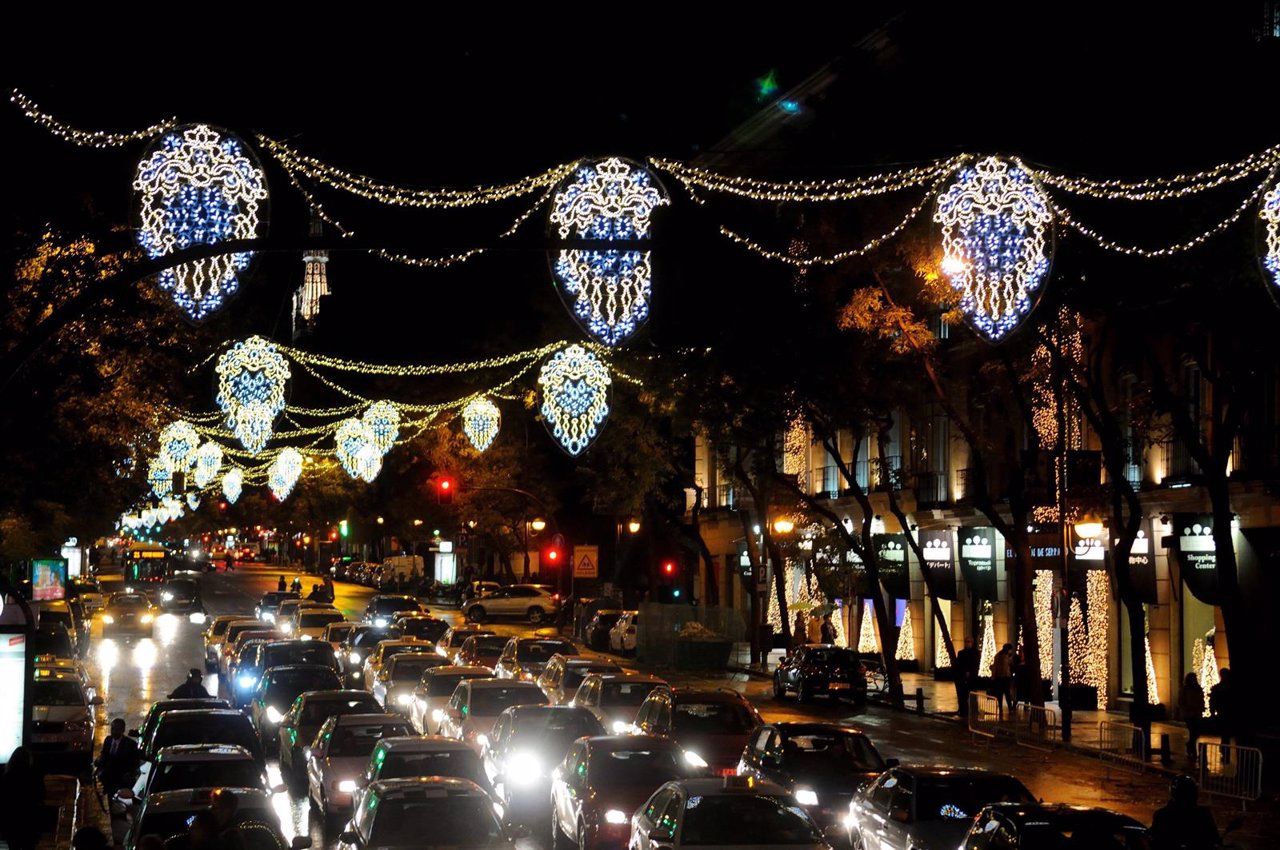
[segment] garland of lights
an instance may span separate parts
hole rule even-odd
[[[577,344],[572,344],[557,352],[545,363],[540,371],[537,381],[542,390],[543,401],[540,410],[548,430],[570,456],[577,456],[593,441],[609,412],[609,391],[612,381],[607,368],[594,354]]]
[[[861,178],[811,181],[772,181],[748,177],[722,174],[684,163],[660,158],[650,158],[651,165],[672,175],[689,190],[698,188],[770,203],[787,202],[805,203],[843,201],[890,193],[926,184],[952,171],[959,162],[959,156],[918,167],[869,175]]]
[[[981,617],[980,623],[981,633],[979,667],[979,675],[992,676],[992,667],[996,653],[996,643],[994,627],[994,616],[990,613],[984,613]],[[989,611],[990,603],[985,603],[984,607]]]
[[[168,459],[174,471],[189,469],[196,461],[195,453],[200,441],[199,435],[191,424],[183,419],[168,424],[161,432],[160,439],[161,453]]]
[[[302,454],[292,447],[285,447],[272,463],[268,471],[268,485],[277,500],[283,502],[292,491],[302,472],[303,460]]]
[[[899,631],[898,643],[895,652],[895,658],[900,661],[916,661],[914,632],[910,604],[908,603],[904,609],[903,619]]]
[[[138,195],[140,213],[139,244],[152,260],[199,245],[215,245],[225,241],[257,237],[261,223],[260,208],[268,198],[265,173],[237,137],[203,124],[194,124],[164,134],[139,162],[133,186]],[[238,289],[238,275],[249,267],[252,252],[236,252],[185,263],[158,273],[158,284],[191,319],[198,322],[220,308],[226,298]]]
[[[174,128],[177,124],[177,118],[173,117],[141,130],[118,133],[80,130],[65,124],[39,109],[38,105],[30,98],[15,88],[11,94],[11,101],[21,109],[27,117],[61,138],[74,144],[102,148],[123,146],[132,142],[148,139]]]
[[[483,453],[493,442],[501,428],[501,412],[495,403],[487,397],[476,397],[469,401],[463,409],[461,415],[464,433],[477,451]]]
[[[289,366],[275,344],[256,335],[236,344],[219,358],[216,369],[218,377],[217,404],[226,416],[226,424],[250,454],[255,455],[262,451],[272,434],[274,419],[285,408],[284,387],[290,376]]]
[[[1280,183],[1278,183],[1266,194],[1260,209],[1259,216],[1265,230],[1265,249],[1263,264],[1270,276],[1273,285],[1280,291]]]

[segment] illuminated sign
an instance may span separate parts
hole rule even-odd
[[[26,651],[28,646],[25,635],[0,632],[0,763],[7,763],[14,749],[22,744],[27,715],[25,706],[27,667]]]
[[[130,556],[133,560],[162,559],[166,557],[166,552],[162,550],[132,550]]]
[[[67,576],[67,562],[62,559],[39,559],[31,561],[32,598],[35,601],[46,601],[61,600],[65,598],[65,588]]]

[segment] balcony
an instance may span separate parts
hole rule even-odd
[[[903,477],[901,456],[893,455],[884,457],[857,461],[855,472],[857,483],[865,491],[886,491],[890,489],[901,490],[903,486]]]
[[[951,494],[948,487],[948,478],[946,472],[922,471],[915,474],[915,489],[917,505],[921,507],[934,507],[948,504],[951,500]]]
[[[1161,474],[1159,482],[1162,486],[1187,486],[1202,473],[1182,440],[1171,439],[1155,444]]]
[[[830,465],[811,470],[809,474],[809,492],[816,497],[833,499],[839,496],[841,488],[842,477],[838,466]]]
[[[715,489],[715,502],[713,507],[733,509],[735,501],[735,491],[732,484],[719,484]]]

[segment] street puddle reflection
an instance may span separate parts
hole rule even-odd
[[[98,642],[95,659],[100,675],[100,684],[99,693],[105,698],[109,694],[112,669],[116,666],[119,660],[119,647],[113,639],[105,638]]]

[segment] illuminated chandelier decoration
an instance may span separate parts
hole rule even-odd
[[[477,397],[468,402],[462,411],[463,431],[475,449],[482,454],[494,442],[501,426],[501,413],[496,404],[486,397]]]
[[[198,493],[193,491],[187,493],[186,502],[189,509],[193,511],[197,510],[201,501]]]
[[[260,453],[272,435],[275,417],[285,408],[284,387],[290,376],[289,365],[274,344],[259,336],[254,336],[236,344],[219,358],[216,369],[218,377],[217,404],[226,416],[226,424],[251,455]]]
[[[243,486],[243,474],[240,468],[234,467],[226,472],[222,478],[222,491],[224,496],[229,504],[235,504],[241,494]]]
[[[538,383],[542,388],[543,400],[540,410],[548,429],[566,452],[573,456],[580,454],[591,443],[609,412],[608,396],[611,380],[608,369],[594,354],[575,343],[555,353],[543,366],[539,374]]]
[[[362,477],[360,458],[364,449],[373,447],[373,437],[367,424],[359,419],[348,418],[340,422],[335,432],[335,453],[344,470],[353,478]]]
[[[223,450],[218,444],[211,442],[205,442],[195,453],[194,479],[197,487],[202,488],[207,487],[217,475],[223,462]]]
[[[370,405],[363,415],[363,422],[367,429],[371,443],[380,455],[385,455],[394,444],[399,434],[399,428],[401,419],[400,414],[394,403],[387,401],[378,401]]]
[[[203,124],[193,124],[163,134],[139,163],[132,188],[138,193],[140,211],[139,244],[152,260],[200,245],[214,245],[227,241],[258,237],[268,193],[264,171],[248,149],[236,136]],[[240,252],[191,261],[158,273],[158,285],[192,321],[201,321],[220,308],[239,286],[238,276],[250,266],[252,252]]]
[[[268,469],[268,485],[277,500],[283,502],[292,491],[301,474],[303,462],[302,454],[294,447],[287,447],[281,450]]]
[[[196,461],[195,453],[200,441],[199,434],[188,421],[178,420],[166,426],[160,433],[160,444],[162,453],[166,455],[175,471],[182,471],[190,468]]]
[[[169,459],[162,454],[149,461],[147,480],[151,490],[157,498],[162,498],[168,495],[172,489],[173,468]]]
[[[651,256],[648,247],[652,212],[670,201],[660,183],[643,165],[615,157],[583,164],[556,189],[548,225],[566,245],[556,253],[552,274],[563,289],[562,298],[583,331],[608,346],[621,345],[648,318],[651,294]],[[572,247],[579,240],[617,244],[617,247]]]
[[[358,450],[355,459],[356,476],[368,483],[372,483],[381,470],[384,456],[373,443],[367,443]]]
[[[1262,263],[1270,276],[1270,281],[1273,285],[1273,293],[1280,293],[1280,183],[1278,183],[1265,195],[1260,212],[1260,217],[1265,229],[1265,253]]]
[[[988,341],[998,342],[1021,323],[1034,307],[1048,271],[1052,249],[1049,239],[1053,217],[1049,202],[1031,175],[1018,164],[990,156],[960,171],[958,179],[939,198],[933,221],[941,225],[943,255],[942,270],[960,296],[959,306],[969,324]]]

